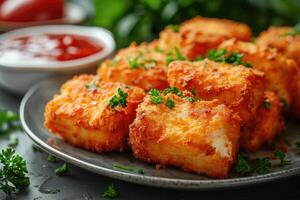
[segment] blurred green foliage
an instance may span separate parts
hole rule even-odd
[[[106,27],[113,32],[116,39],[118,47],[125,47],[133,41],[141,42],[142,41],[150,41],[158,36],[158,33],[166,26],[170,24],[178,24],[184,20],[198,15],[210,17],[225,18],[236,20],[249,24],[252,28],[254,33],[257,34],[271,25],[293,25],[300,21],[300,6],[299,1],[295,0],[92,0],[95,8],[95,15],[92,20],[93,25]]]

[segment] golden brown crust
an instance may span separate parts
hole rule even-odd
[[[167,67],[165,55],[161,52],[157,50],[157,45],[155,41],[150,44],[144,43],[140,45],[133,43],[127,48],[120,50],[117,54],[113,60],[107,60],[103,62],[97,72],[100,77],[102,81],[121,82],[126,84],[140,87],[146,91],[152,88],[163,89],[167,87],[168,85],[166,78],[166,71]],[[137,57],[137,62],[136,66],[129,63]]]
[[[216,100],[212,101],[197,101],[192,103],[174,94],[163,95],[163,104],[154,105],[148,95],[138,107],[137,112],[137,117],[130,126],[129,141],[135,157],[150,162],[156,163],[163,166],[171,165],[183,168],[186,171],[194,172],[218,178],[223,178],[227,176],[231,165],[234,161],[238,150],[239,126],[239,118],[230,111],[227,107]],[[173,99],[175,106],[173,109],[168,108],[165,104],[167,98]]]
[[[198,55],[203,55],[210,49],[216,48],[220,43],[228,39],[232,38],[236,38],[242,40],[251,40],[252,35],[251,29],[245,24],[240,23],[233,21],[225,19],[208,18],[200,17],[196,17],[182,23],[179,29],[179,33],[174,33],[170,28],[166,28],[165,30],[160,33],[160,37],[159,42],[164,49],[171,50],[176,46],[182,51],[185,56],[192,60]]]
[[[198,98],[207,100],[218,99],[223,103],[228,106],[241,117],[243,126],[251,124],[264,97],[265,83],[264,77],[262,73],[242,66],[235,66],[224,63],[218,63],[213,61],[206,60],[198,62],[177,61],[170,63],[168,71],[168,78],[169,84],[182,90],[186,90],[193,91]]]
[[[288,57],[294,59],[300,66],[300,35],[292,35],[294,36],[286,35],[285,34],[291,31],[293,27],[277,27],[273,26],[275,27],[271,27],[267,30],[262,32],[259,36],[256,41],[258,45],[271,48],[276,48],[280,52],[284,54]]]
[[[249,42],[239,41],[235,39],[231,39],[224,42],[218,48],[229,50],[229,53],[236,52],[244,54],[243,62],[250,62],[254,69],[264,72],[266,80],[266,85],[267,89],[275,92],[279,97],[281,99],[287,102],[288,107],[287,110],[294,100],[293,96],[297,88],[298,78],[300,74],[297,65],[293,59],[289,59],[275,49],[265,48],[254,44]]]
[[[128,127],[135,117],[135,111],[137,106],[142,100],[144,96],[144,93],[142,89],[135,87],[128,87],[124,84],[120,83],[104,82],[95,82],[99,89],[88,89],[85,85],[95,80],[96,76],[88,75],[79,75],[81,76],[76,76],[71,80],[67,81],[61,88],[61,94],[55,96],[47,105],[45,111],[45,127],[51,131],[52,133],[60,135],[64,140],[75,146],[81,147],[89,150],[98,152],[115,150],[120,151],[124,149],[126,142],[125,142],[128,131]],[[118,87],[128,94],[126,107],[118,106],[114,109],[109,106],[109,100],[117,93]]]
[[[280,101],[276,94],[270,91],[265,91],[265,102],[269,102],[262,105],[259,110],[255,120],[255,126],[252,127],[243,131],[241,135],[240,143],[242,148],[248,151],[254,151],[259,149],[263,145],[270,145],[272,142],[275,136],[283,132],[285,126],[283,118],[281,116],[281,110]]]

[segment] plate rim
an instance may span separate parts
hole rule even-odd
[[[87,162],[75,157],[59,151],[48,144],[42,140],[31,130],[26,121],[25,116],[25,109],[30,99],[33,95],[43,85],[52,82],[54,78],[58,81],[56,77],[51,79],[45,80],[39,82],[29,89],[22,99],[20,105],[19,109],[19,113],[21,124],[24,130],[31,140],[42,149],[47,152],[69,163],[97,174],[120,180],[141,185],[152,186],[162,188],[178,189],[193,190],[209,190],[224,189],[237,188],[284,179],[295,175],[300,174],[300,165],[290,169],[282,169],[282,170],[265,174],[243,177],[219,179],[199,180],[183,179],[160,177],[151,176],[147,176],[139,174],[129,173],[111,169],[91,163]]]

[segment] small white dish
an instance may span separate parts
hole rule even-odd
[[[55,61],[47,63],[36,63],[30,60],[25,60],[21,63],[17,63],[13,64],[0,59],[0,85],[6,89],[18,94],[23,94],[35,83],[40,80],[50,76],[65,74],[69,75],[84,72],[89,72],[97,67],[100,61],[110,56],[113,52],[115,48],[115,42],[110,32],[105,29],[96,27],[91,27],[68,25],[46,25],[44,26],[38,26],[11,31],[0,35],[0,41],[19,37],[43,34],[70,34],[90,37],[93,39],[98,41],[103,47],[102,51],[96,53],[85,57],[69,61]]]
[[[16,29],[25,27],[41,25],[60,24],[72,24],[74,25],[82,23],[83,21],[87,19],[88,15],[87,10],[84,9],[84,8],[79,5],[74,3],[69,2],[65,4],[65,15],[64,17],[60,19],[48,20],[44,21],[24,22],[8,22],[0,21],[0,32],[4,32]]]

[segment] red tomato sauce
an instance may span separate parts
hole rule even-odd
[[[57,19],[61,19],[64,14],[64,0],[0,0],[0,21],[17,22],[25,22],[40,21]]]
[[[4,41],[0,41],[0,59],[10,59],[27,60],[32,59],[34,62],[34,59],[41,61],[68,61],[86,57],[99,52],[103,50],[103,46],[97,41],[85,36],[76,35],[68,34],[47,34],[43,35],[40,35],[21,37],[9,39]]]

